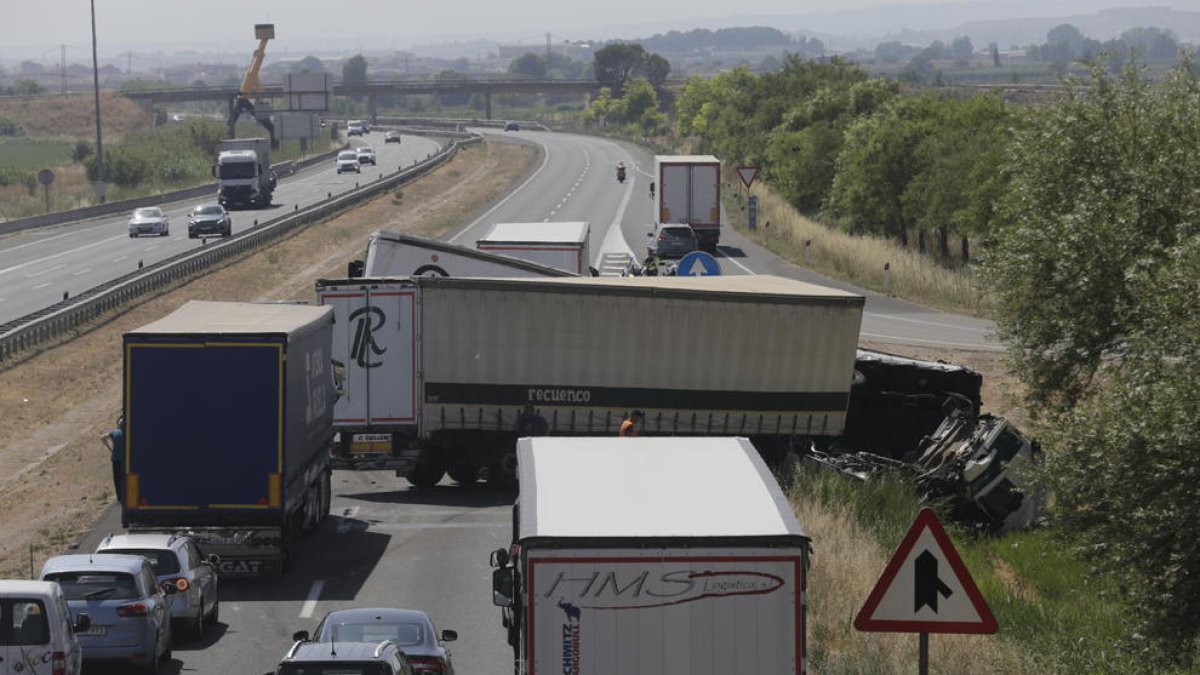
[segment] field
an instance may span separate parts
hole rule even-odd
[[[10,168],[35,171],[46,168],[54,168],[70,162],[70,154],[73,144],[63,140],[35,139],[21,137],[0,138],[0,169]]]

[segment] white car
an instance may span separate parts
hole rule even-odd
[[[339,153],[335,161],[337,173],[350,172],[361,173],[361,167],[357,152],[350,150],[344,150]]]
[[[0,615],[11,630],[7,632],[0,625],[0,674],[37,673],[41,672],[68,675],[79,675],[82,671],[82,650],[76,633],[88,631],[91,627],[90,615],[83,613],[73,620],[60,585],[54,582],[22,580],[0,580]]]
[[[159,583],[174,585],[178,591],[171,597],[171,617],[193,638],[200,639],[206,625],[215,624],[219,618],[218,575],[216,568],[220,561],[217,555],[204,556],[192,538],[174,534],[139,533],[110,535],[101,542],[95,553],[137,555],[146,558],[150,563]]]
[[[360,164],[369,164],[373,166],[377,164],[376,154],[372,147],[367,146],[357,147],[356,151],[357,157]]]
[[[347,122],[347,136],[364,135],[368,132],[367,126],[365,122],[358,120],[352,120]]]
[[[160,207],[144,207],[135,209],[129,221],[129,237],[133,238],[143,234],[152,234],[160,236],[169,236],[169,225],[168,218]]]

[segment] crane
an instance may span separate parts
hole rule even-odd
[[[266,44],[275,37],[274,24],[255,24],[255,36],[259,41],[259,47],[254,51],[238,92],[231,101],[228,123],[228,136],[232,138],[236,137],[235,128],[238,119],[242,113],[249,113],[268,131],[272,148],[278,147],[273,125],[268,116],[260,116],[256,113],[254,105],[250,99],[251,95],[264,93],[264,88],[259,78],[259,73],[265,57]]]

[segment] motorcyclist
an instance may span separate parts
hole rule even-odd
[[[622,183],[626,180],[626,168],[623,162],[619,162],[616,169],[617,176],[617,180]]]

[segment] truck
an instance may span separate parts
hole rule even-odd
[[[182,532],[194,538],[205,552],[219,555],[221,574],[280,574],[295,554],[298,537],[315,531],[330,509],[330,449],[335,388],[330,358],[333,312],[329,307],[277,304],[190,301],[167,316],[123,335],[125,448],[122,524],[132,531]]]
[[[747,435],[772,463],[783,462],[795,446],[806,446],[809,439],[835,437],[843,432],[864,298],[855,294],[780,277],[750,275],[719,277],[583,277],[499,279],[452,277],[362,278],[317,281],[318,303],[334,308],[334,359],[344,365],[343,395],[334,408],[336,468],[392,469],[420,488],[436,484],[446,473],[459,484],[484,479],[504,485],[516,481],[516,430],[519,417],[530,412],[542,418],[550,436],[616,434],[621,423],[634,409],[644,412],[643,434],[671,436]]]
[[[587,222],[535,222],[531,223],[495,223],[485,235],[475,243],[480,251],[496,253],[550,266],[581,276],[590,274],[591,262],[589,251],[590,227]]]
[[[417,276],[554,277],[571,276],[570,272],[542,263],[498,254],[436,240],[379,230],[370,236],[361,275],[352,273],[347,276],[388,277]],[[360,266],[356,261],[353,265],[356,270]]]
[[[721,217],[721,164],[719,159],[711,155],[656,155],[655,160],[655,174],[658,186],[655,201],[657,222],[661,224],[689,224],[694,231],[701,249],[715,254],[720,239]]]
[[[795,675],[806,672],[806,581],[810,544],[781,489],[747,437],[653,438],[573,438],[529,437],[518,440],[520,476],[518,500],[514,508],[511,545],[491,552],[493,604],[500,606],[517,675],[647,673],[659,675],[713,675],[724,673]]]
[[[271,140],[266,138],[247,138],[243,139],[228,139],[220,141],[216,162],[213,168],[213,175],[218,179],[218,201],[223,206],[237,206],[268,207],[272,202],[272,196],[278,180],[270,161]]]

